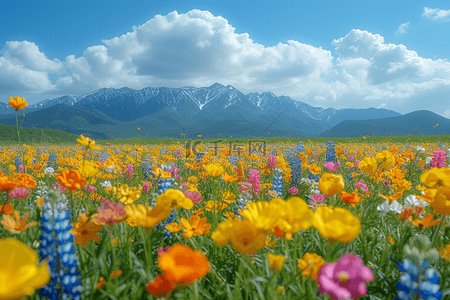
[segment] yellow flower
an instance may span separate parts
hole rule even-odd
[[[181,191],[173,189],[169,189],[164,192],[164,193],[160,195],[156,201],[156,206],[159,206],[166,207],[170,210],[174,208],[178,208],[180,206],[184,208],[189,210],[192,209],[194,204],[191,199],[187,198]]]
[[[302,270],[302,275],[306,276],[310,276],[312,280],[316,280],[318,276],[318,274],[321,268],[325,263],[322,257],[321,256],[314,253],[305,253],[303,257],[303,259],[298,259],[298,268]]]
[[[314,213],[313,225],[320,233],[323,237],[328,239],[331,241],[338,241],[344,243],[349,243],[360,234],[361,226],[361,221],[349,211],[342,208],[331,208],[320,206]]]
[[[193,215],[192,217],[191,215],[189,222],[184,218],[181,218],[181,222],[183,227],[184,227],[185,231],[182,235],[183,238],[189,238],[193,236],[196,236],[210,233],[209,228],[210,230],[211,224],[207,222],[207,218],[205,217],[201,218],[197,215]]]
[[[219,176],[224,172],[224,168],[219,164],[211,164],[204,166],[204,168],[208,173],[210,176],[215,177]]]
[[[211,238],[215,243],[220,245],[222,246],[226,245],[230,242],[231,238],[231,230],[233,226],[233,224],[241,221],[238,219],[227,219],[219,224],[215,231],[211,234]]]
[[[450,215],[450,187],[448,186],[443,186],[439,188],[438,188],[435,196],[433,201],[431,202],[431,206],[435,212],[445,215]]]
[[[228,204],[224,203],[220,203],[219,201],[207,201],[205,205],[205,209],[208,211],[212,211],[213,210],[216,212],[223,210],[228,207]]]
[[[178,232],[183,229],[183,225],[181,224],[175,223],[177,222],[174,222],[165,226],[165,229],[172,233],[174,233]]]
[[[148,229],[153,227],[158,224],[162,221],[169,217],[171,213],[171,208],[162,206],[155,206],[154,208],[140,204],[134,204],[130,205],[126,205],[124,208],[127,214],[132,220],[137,222],[140,226]]]
[[[95,146],[95,141],[87,137],[82,136],[84,135],[79,135],[81,136],[77,139],[77,143],[78,142],[86,147],[86,151],[87,150],[90,148],[94,149],[95,150],[104,150],[101,147]]]
[[[309,169],[313,175],[321,174],[322,170],[321,171],[321,167],[318,166],[314,163],[312,163],[309,167]]]
[[[223,214],[226,218],[230,219],[234,219],[238,217],[233,213],[231,212],[227,212]]]
[[[391,167],[390,165],[395,163],[395,159],[391,153],[387,150],[383,150],[381,153],[377,153],[376,156],[376,160],[381,163],[382,161],[383,165],[383,168],[387,170],[388,170],[392,169],[392,165]]]
[[[231,233],[230,240],[233,247],[239,252],[243,254],[252,254],[260,250],[265,247],[265,242],[267,238],[266,234],[253,225],[250,221],[244,220],[233,224],[231,229]]]
[[[274,271],[281,271],[282,268],[286,259],[286,257],[284,256],[280,256],[269,253],[267,255],[270,269]]]
[[[450,186],[450,169],[448,168],[432,168],[422,173],[420,177],[420,181],[426,185],[431,188],[435,187],[435,185],[437,189],[440,186]]]
[[[373,175],[375,172],[377,168],[377,162],[374,157],[366,156],[363,160],[359,162],[358,167],[359,168],[366,173],[370,175]]]
[[[81,176],[85,178],[88,178],[93,176],[97,174],[99,171],[94,165],[92,162],[86,161],[79,167],[79,169],[78,170]]]
[[[282,231],[291,233],[296,232],[300,230],[305,230],[312,226],[313,216],[313,211],[308,208],[308,204],[302,199],[298,197],[292,197],[285,201],[281,202],[279,198],[272,199],[270,202],[278,203],[281,209],[282,214],[279,221],[278,226]]]
[[[285,292],[285,290],[284,286],[278,286],[277,291],[277,292],[281,293]]]
[[[123,184],[119,189],[115,188],[114,189],[117,199],[121,202],[125,204],[131,204],[133,203],[141,197],[141,191],[136,187],[129,188],[127,184]]]
[[[269,202],[265,201],[251,202],[247,203],[247,209],[242,210],[240,213],[242,217],[250,221],[256,228],[269,232],[275,227],[278,221],[283,208],[286,202],[280,198],[274,198]],[[278,199],[277,202],[273,200]]]
[[[446,245],[443,249],[443,247],[439,247],[439,254],[448,262],[450,258],[450,244]]]
[[[8,105],[15,109],[16,111],[20,109],[24,109],[28,104],[25,100],[25,98],[20,98],[22,97],[17,96],[13,98],[10,96]]]
[[[5,239],[0,239],[0,255],[1,259],[0,266],[0,299],[17,299],[22,297],[31,296],[34,294],[35,290],[47,285],[50,280],[50,274],[46,261],[39,266],[37,264],[38,260],[38,256],[34,250],[25,244],[13,238],[7,238]]]
[[[321,192],[328,196],[332,196],[337,194],[341,192],[344,188],[344,183],[342,175],[337,175],[329,173],[324,173],[319,180],[319,188]]]

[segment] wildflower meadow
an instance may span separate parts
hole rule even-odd
[[[19,111],[28,105],[23,98],[11,97],[9,105],[16,109],[18,146],[0,146],[0,299],[350,299],[450,299],[450,189],[449,146],[443,143],[321,143],[246,143],[236,148],[224,143],[199,142],[194,150],[181,142],[163,145],[121,144],[104,143],[79,135],[76,146],[27,145],[20,143]]]

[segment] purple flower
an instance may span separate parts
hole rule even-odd
[[[147,193],[148,192],[150,188],[150,184],[148,183],[144,183],[142,188],[145,193]]]
[[[367,294],[367,288],[365,282],[375,280],[372,271],[368,267],[364,265],[362,259],[351,253],[341,257],[336,263],[326,264],[320,269],[317,281],[320,286],[319,288],[319,292],[329,294],[334,300],[349,299],[356,299]]]

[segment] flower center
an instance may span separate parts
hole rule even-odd
[[[343,283],[346,283],[348,280],[348,273],[344,271],[340,271],[342,272],[339,272],[337,276],[339,280]]]
[[[72,179],[70,179],[68,180],[69,184],[73,184],[74,180]]]

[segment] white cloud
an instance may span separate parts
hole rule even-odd
[[[381,35],[355,29],[343,37],[332,41],[337,57],[333,58],[330,51],[292,40],[270,47],[255,43],[247,33],[238,34],[225,18],[213,15],[207,11],[193,10],[183,14],[172,12],[165,16],[157,15],[146,23],[132,28],[132,32],[104,41],[102,45],[94,45],[86,49],[80,58],[70,54],[64,61],[48,59],[33,42],[7,42],[0,54],[0,96],[16,91],[34,93],[50,98],[68,94],[78,95],[105,87],[127,87],[139,89],[149,86],[158,87],[207,86],[215,82],[232,85],[244,93],[272,91],[276,95],[286,95],[313,105],[325,107],[352,107],[356,108],[379,107],[404,111],[406,102],[415,103],[416,107],[421,107],[420,102],[435,91],[447,92],[450,86],[450,63],[445,59],[433,60],[419,57],[415,51],[408,50],[406,46],[386,43]],[[56,74],[58,78],[52,84],[48,74]],[[398,27],[406,30],[408,22]],[[445,99],[439,93],[434,96],[438,99]],[[415,107],[408,105],[408,110]]]
[[[382,103],[381,105],[376,108],[382,108],[386,106],[386,103]]]
[[[400,25],[398,29],[395,33],[397,35],[401,35],[407,33],[407,30],[409,26],[409,22],[405,23],[404,23]]]
[[[450,16],[450,10],[435,9],[427,8],[429,7],[424,7],[424,11],[422,15],[424,17],[431,20],[435,21],[437,20],[448,21]]]

